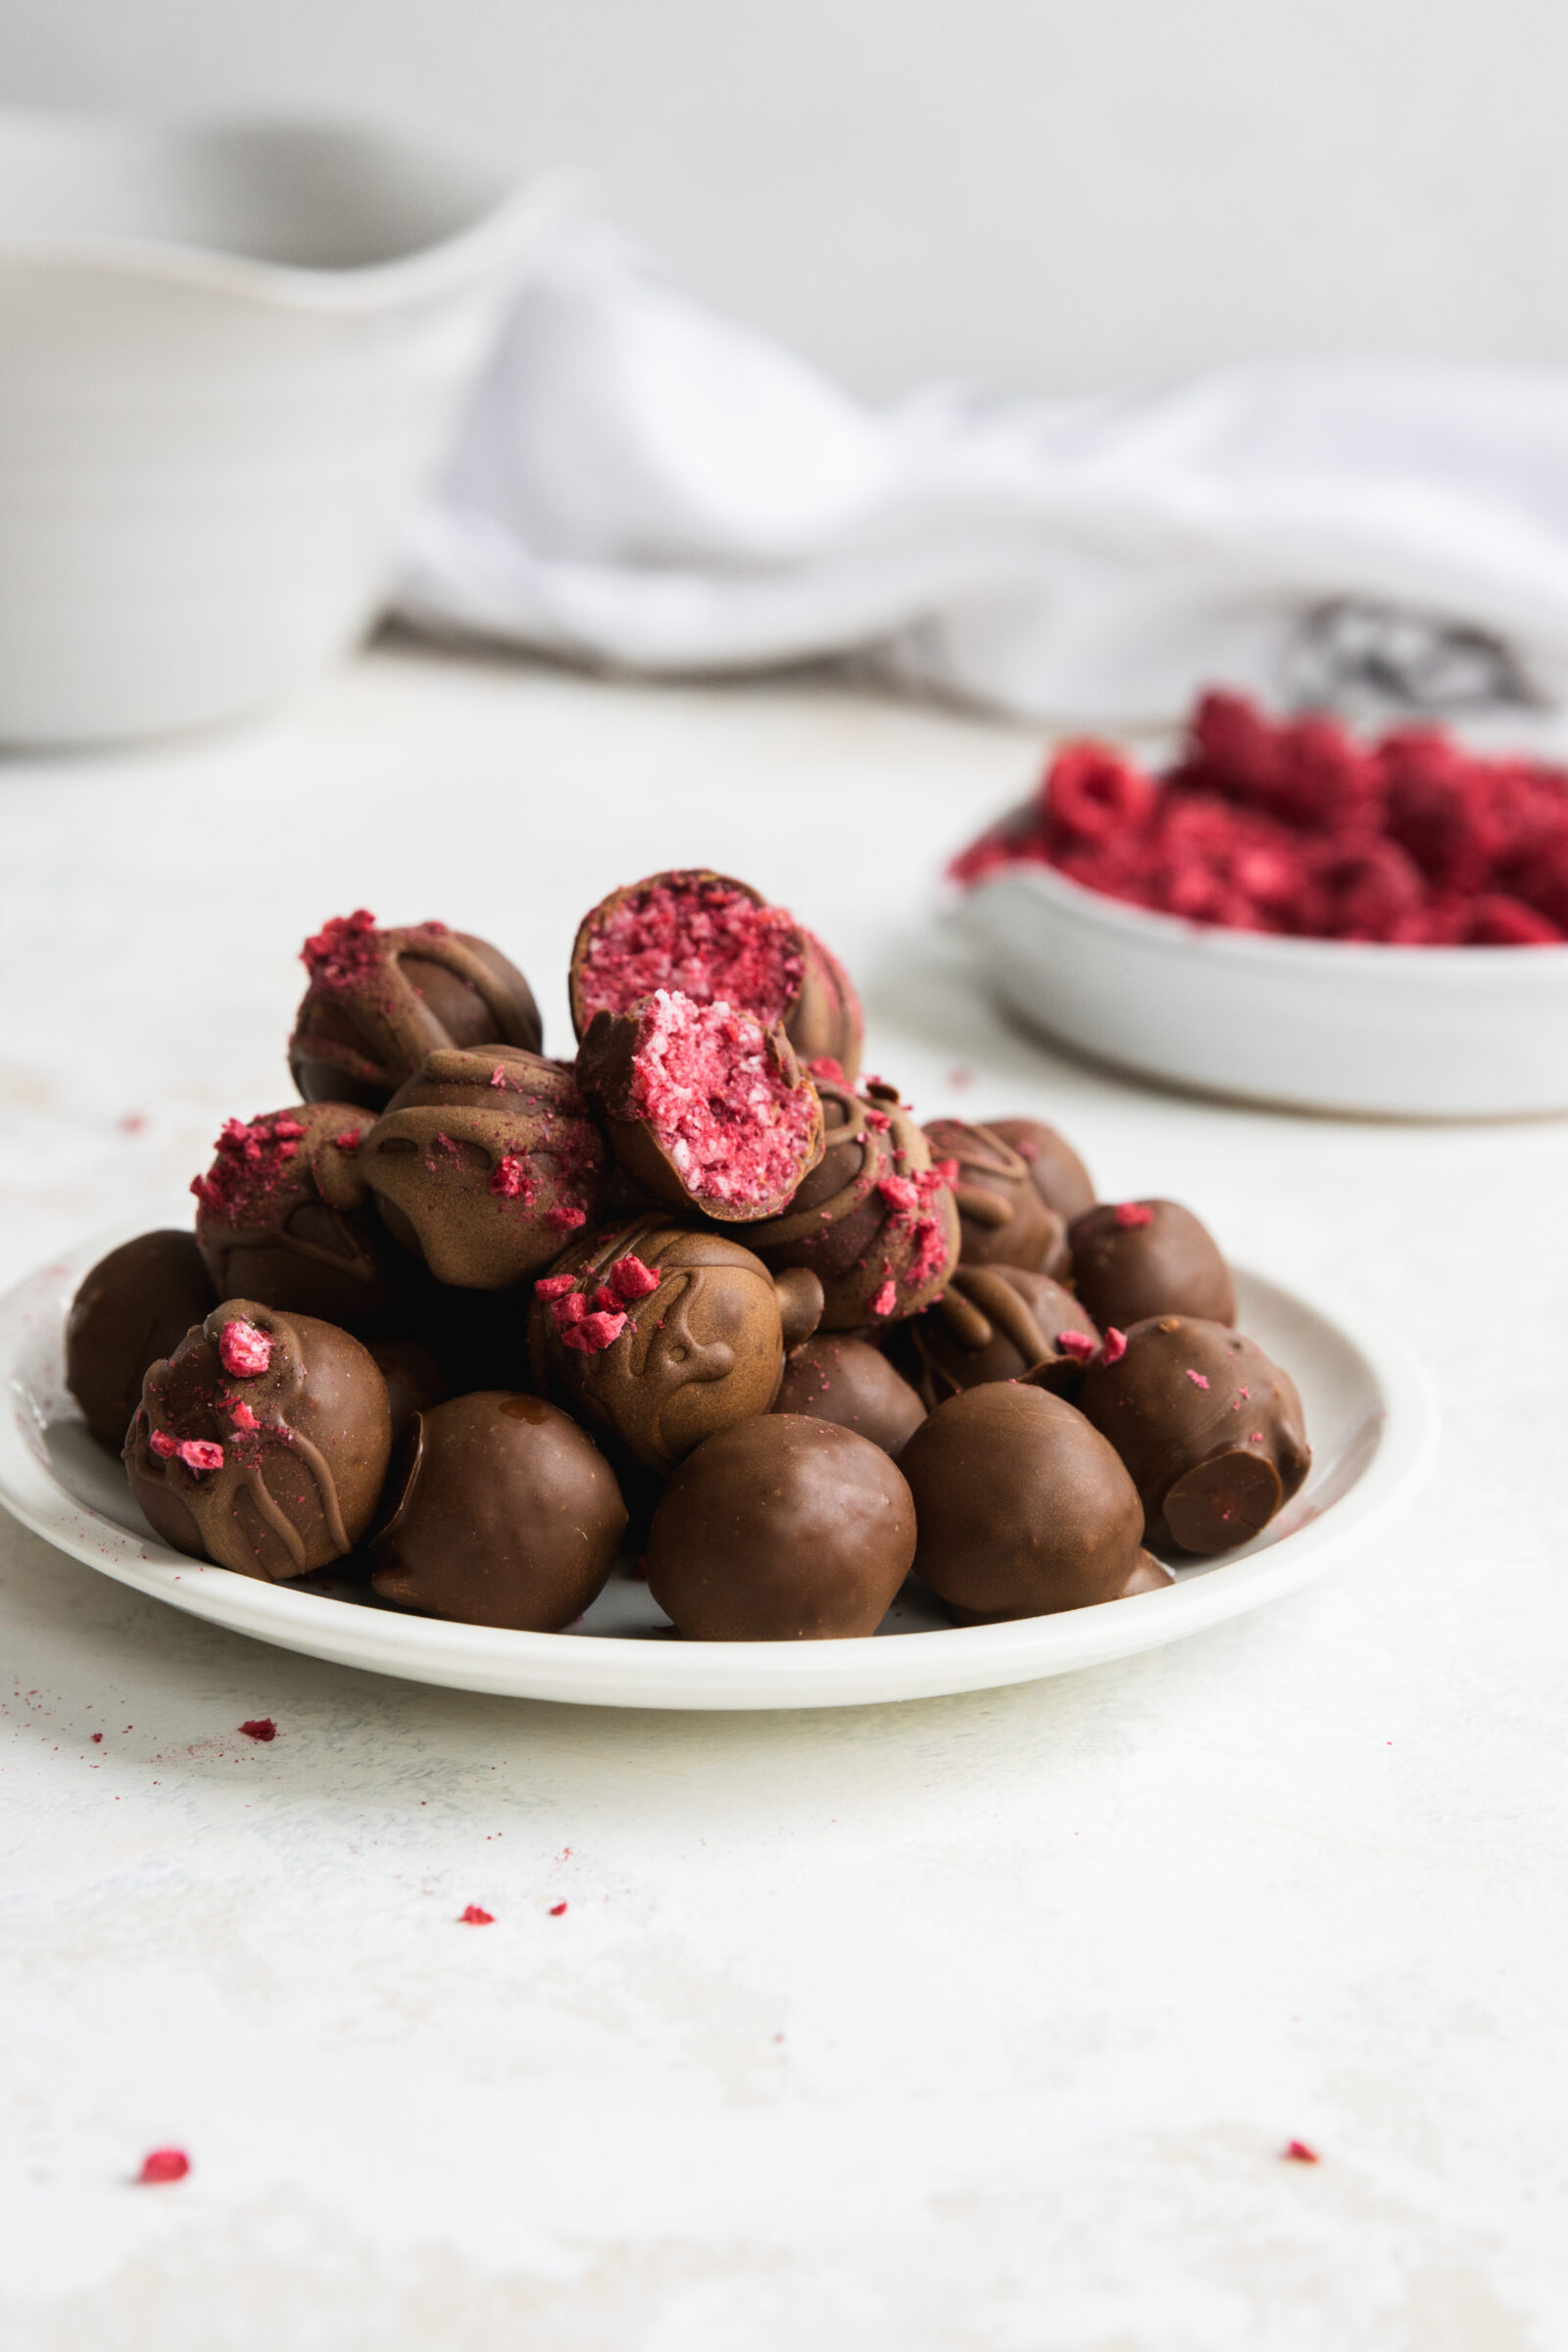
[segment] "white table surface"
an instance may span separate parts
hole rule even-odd
[[[926,913],[939,861],[1033,773],[1029,733],[802,683],[656,691],[382,649],[286,714],[244,732],[112,759],[1,766],[5,1278],[111,1217],[178,1222],[219,1122],[289,1100],[283,1054],[304,931],[362,902],[393,922],[435,915],[493,938],[526,967],[564,1048],[564,960],[578,914],[609,886],[663,864],[707,862],[750,876],[826,935],[865,986],[870,1055],[928,1114],[1040,1111],[1070,1132],[1107,1192],[1187,1198],[1240,1256],[1351,1283],[1425,1354],[1446,1413],[1437,1481],[1371,1558],[1254,1619],[1140,1660],[1039,1686],[881,1710],[713,1718],[577,1710],[423,1690],[301,1660],[185,1620],[0,1526],[0,1743],[6,1862],[0,1892],[0,2341],[34,2352],[345,2352],[549,2346],[587,2352],[1533,2352],[1568,2341],[1564,1845],[1568,1122],[1403,1130],[1257,1114],[1141,1092],[1042,1051],[996,1018]],[[178,2187],[129,2186],[143,2152],[172,2142],[193,2158]],[[1291,2136],[1322,2152],[1316,2169],[1281,2160]],[[270,1746],[237,1735],[258,1714],[279,1725]]]

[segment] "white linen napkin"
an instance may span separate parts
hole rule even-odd
[[[673,291],[610,232],[579,225],[562,234],[523,288],[437,492],[417,515],[397,603],[401,618],[428,631],[505,641],[616,668],[665,675],[733,671],[850,654],[903,682],[1052,722],[1131,726],[1169,722],[1202,685],[1222,681],[1278,702],[1437,711],[1560,706],[1568,699],[1568,376],[1546,369],[1387,361],[1273,363],[1228,368],[1147,393],[1073,400],[1004,400],[940,387],[878,410],[856,400],[792,353]]]

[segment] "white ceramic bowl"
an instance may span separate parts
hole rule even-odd
[[[954,913],[998,996],[1027,1023],[1099,1059],[1178,1088],[1326,1112],[1410,1117],[1477,1117],[1568,1110],[1568,948],[1405,948],[1296,939],[1202,927],[1103,897],[1040,864],[1018,864],[993,874],[959,900]]]
[[[51,746],[106,742],[219,720],[283,695],[354,642],[387,595],[410,507],[441,460],[459,402],[482,360],[520,264],[562,190],[363,129],[301,121],[160,128],[0,113],[0,744]]]
[[[189,1559],[157,1540],[135,1507],[119,1465],[90,1440],[63,1384],[63,1316],[78,1281],[107,1246],[102,1235],[32,1277],[0,1301],[0,1502],[65,1552],[174,1608],[271,1643],[334,1662],[437,1685],[568,1702],[684,1709],[810,1707],[906,1699],[1013,1684],[1104,1663],[1196,1634],[1281,1597],[1366,1549],[1432,1461],[1438,1422],[1429,1381],[1401,1344],[1351,1304],[1321,1301],[1238,1268],[1243,1324],[1298,1380],[1315,1456],[1307,1484],[1259,1539],[1222,1560],[1182,1570],[1175,1587],[1103,1605],[999,1625],[953,1629],[907,1586],[874,1641],[686,1643],[675,1639],[643,1586],[617,1574],[575,1630],[555,1636],[441,1622],[322,1593],[250,1579]]]

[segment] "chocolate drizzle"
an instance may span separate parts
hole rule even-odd
[[[310,958],[313,982],[298,1011],[289,1053],[291,1070],[306,1101],[331,1096],[378,1109],[433,1051],[493,1041],[537,1053],[542,1033],[537,1008],[523,975],[485,941],[433,924],[360,933],[355,955],[341,965]]]

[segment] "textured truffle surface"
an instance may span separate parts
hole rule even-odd
[[[910,1323],[909,1332],[920,1367],[920,1392],[930,1407],[964,1390],[999,1381],[1022,1381],[1072,1397],[1086,1364],[1099,1350],[1102,1337],[1077,1298],[1060,1284],[1043,1273],[1001,1265],[960,1266],[950,1279],[943,1298]]]
[[[1133,1574],[1142,1539],[1143,1515],[1137,1490],[1112,1446],[1072,1405],[1041,1389],[1004,1383],[973,1388],[937,1406],[905,1447],[900,1463],[914,1497],[919,1534],[915,1572],[967,1619],[1003,1619],[1048,1613],[1121,1597]]]
[[[170,1354],[190,1327],[201,1322],[217,1302],[217,1292],[192,1234],[171,1229],[146,1233],[111,1251],[90,1270],[76,1292],[67,1320],[66,1381],[93,1436],[120,1453],[150,1364]]]
[[[413,1419],[389,1484],[389,1514],[374,1539],[374,1589],[386,1600],[443,1618],[526,1631],[558,1631],[580,1615],[606,1583],[627,1525],[627,1513],[614,1475],[601,1451],[567,1414],[537,1397],[504,1391],[461,1396]]]
[[[1229,1268],[1212,1237],[1193,1212],[1175,1201],[1152,1200],[1100,1204],[1069,1227],[1074,1288],[1100,1328],[1130,1330],[1133,1324],[1153,1315],[1184,1314],[1223,1323],[1235,1320],[1235,1292]]]
[[[804,1640],[864,1637],[874,1633],[906,1575],[915,1547],[914,1512],[907,1484],[883,1449],[845,1427],[803,1416],[768,1414],[709,1438],[672,1475],[654,1513],[645,1555],[650,1592],[687,1638],[713,1641]]]
[[[1070,1270],[1064,1216],[1047,1204],[1033,1182],[1028,1162],[997,1132],[951,1118],[928,1123],[925,1129],[934,1162],[952,1161],[956,1169],[953,1186],[960,1223],[960,1264],[969,1265],[1000,1263],[1047,1273],[1059,1281]]]
[[[367,909],[329,919],[302,950],[311,984],[299,1009],[289,1051],[291,1074],[306,1102],[332,1100],[380,1109],[434,1051],[496,1043],[538,1052],[542,1026],[531,991],[523,975],[491,944],[434,921],[401,929],[379,930]]]

